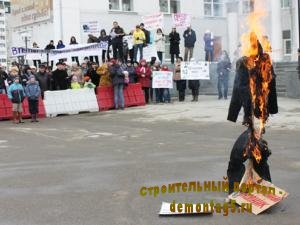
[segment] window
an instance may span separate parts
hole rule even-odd
[[[291,55],[292,51],[292,46],[291,35],[291,31],[289,30],[284,30],[282,33],[283,41],[284,55]]]
[[[204,0],[204,16],[211,17],[219,17],[223,15],[222,9],[223,11],[223,5],[222,0]]]
[[[281,0],[281,8],[289,8],[291,6],[290,1],[291,0]]]
[[[3,58],[2,57],[1,62],[5,63],[6,61],[7,60]]]
[[[5,40],[5,36],[0,36],[0,40]]]
[[[254,10],[254,5],[255,1],[253,0],[243,0],[242,5],[242,12],[243,14],[247,14],[253,12]]]
[[[5,32],[5,29],[4,28],[0,28],[0,32]]]
[[[159,0],[160,12],[169,14],[170,13],[180,13],[180,1],[178,0]]]
[[[133,11],[133,0],[109,0],[109,10],[116,11]]]
[[[0,43],[0,47],[5,48],[5,43]]]

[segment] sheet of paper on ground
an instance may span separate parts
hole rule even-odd
[[[174,210],[171,211],[171,204],[173,203],[162,202],[161,211],[160,209],[159,215],[180,215],[199,214],[211,214],[212,212],[212,210],[209,204],[208,205],[208,209],[206,210],[204,210],[204,206],[203,204],[190,204],[187,208],[186,205],[187,204],[182,204],[182,212],[178,212],[178,204],[173,204],[175,205],[175,212],[171,212],[174,211]],[[201,209],[199,211],[199,206],[196,205],[201,205]],[[192,205],[192,209],[191,206],[191,205]]]

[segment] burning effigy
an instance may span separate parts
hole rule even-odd
[[[236,122],[242,106],[244,110],[244,115],[242,124],[246,126],[247,130],[240,135],[236,141],[231,152],[227,173],[229,184],[229,198],[248,201],[258,204],[258,208],[255,214],[261,213],[261,209],[269,208],[272,204],[267,200],[279,202],[288,195],[287,193],[279,189],[271,195],[266,196],[266,193],[258,193],[258,191],[253,189],[257,185],[265,185],[269,187],[275,187],[271,183],[271,176],[268,163],[268,158],[271,154],[267,141],[263,139],[263,135],[266,131],[265,126],[268,120],[270,114],[274,114],[278,113],[276,86],[276,77],[270,56],[271,46],[263,31],[260,21],[266,13],[260,10],[255,10],[247,19],[249,30],[243,34],[241,39],[243,56],[237,61],[236,68],[236,73],[232,97],[227,118],[229,121]],[[252,191],[257,194],[261,194],[261,196],[251,195]],[[239,184],[238,191],[236,190],[235,183]],[[242,185],[247,188],[241,190]],[[247,162],[247,166],[243,165]],[[250,192],[248,188],[252,188]]]

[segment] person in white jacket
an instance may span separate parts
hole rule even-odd
[[[156,33],[154,37],[155,44],[157,51],[158,57],[160,61],[161,63],[163,59],[163,54],[165,51],[165,36],[162,31],[163,30],[159,28]]]

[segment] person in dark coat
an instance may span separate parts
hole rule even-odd
[[[252,155],[244,154],[246,149],[249,144],[250,139],[252,130],[249,128],[241,134],[236,141],[232,149],[229,162],[227,171],[227,175],[229,183],[229,195],[234,191],[234,182],[240,182],[242,179],[245,172],[245,168],[244,163],[248,158],[252,159],[253,163],[253,168],[261,178],[267,181],[271,182],[271,177],[269,169],[269,166],[267,162],[268,158],[271,154],[271,151],[269,150],[267,142],[264,139],[256,140],[258,144],[262,157],[262,159],[258,164],[255,159]],[[249,150],[251,154],[253,149],[251,147]]]
[[[120,63],[116,60],[112,59],[114,60],[111,60],[110,73],[110,77],[111,75],[114,91],[114,101],[115,109],[119,109],[119,105],[123,111],[124,110],[125,104],[123,91],[124,85],[124,81],[125,73],[122,69]]]
[[[111,30],[110,34],[112,47],[113,47],[113,58],[115,59],[119,59],[122,63],[124,58],[123,49],[123,38],[125,34],[124,30],[119,25],[117,21],[113,22],[113,27]]]
[[[222,99],[224,96],[224,99],[227,99],[228,87],[229,75],[231,67],[231,64],[230,59],[227,52],[225,51],[223,51],[219,61],[217,65],[218,83],[218,99]],[[224,94],[223,96],[222,90],[222,86],[224,89]]]
[[[174,70],[174,80],[176,83],[176,87],[178,91],[179,95],[179,101],[181,102],[185,101],[185,96],[186,84],[186,80],[182,80],[181,77],[181,62],[183,61],[182,57],[178,57],[176,61],[175,67]]]
[[[39,67],[39,71],[36,75],[36,79],[38,82],[40,86],[41,91],[41,95],[44,100],[44,92],[50,90],[50,77],[48,73],[46,71],[46,66],[43,64],[42,63]]]
[[[256,67],[250,70],[249,70],[247,66],[249,58],[247,57],[241,57],[237,62],[236,69],[236,73],[233,90],[232,96],[230,104],[227,118],[229,121],[236,122],[240,111],[243,106],[244,110],[244,114],[243,125],[249,126],[251,123],[252,111],[257,112],[258,105],[257,107],[256,105],[254,111],[252,105],[249,82],[250,75],[255,76],[257,75],[257,68],[261,66],[259,62]],[[269,93],[267,107],[267,114],[277,114],[278,112],[277,96],[276,85],[276,76],[272,65],[271,70],[271,74],[272,78],[269,87]],[[261,52],[260,55],[260,60],[263,62],[269,59],[269,55]],[[261,116],[256,113],[253,114],[257,117]],[[268,115],[265,116],[268,117]]]
[[[108,62],[110,60],[109,47],[111,42],[110,38],[111,37],[107,35],[105,29],[102,29],[100,33],[100,37],[98,39],[100,44],[100,42],[107,42],[108,44],[108,49],[106,50],[102,50],[102,62],[105,63],[107,59]]]
[[[150,31],[146,30],[144,26],[144,23],[141,23],[140,25],[140,29],[144,32],[145,36],[145,46],[148,46],[150,43]]]
[[[41,90],[39,84],[36,80],[35,76],[33,75],[31,75],[29,79],[28,83],[25,89],[26,96],[28,97],[29,111],[31,115],[31,122],[39,122],[37,119],[39,111],[39,99],[41,92]]]
[[[24,65],[24,68],[20,77],[21,81],[20,79],[20,82],[24,88],[27,86],[27,82],[28,82],[30,76],[33,75],[33,74],[29,65]]]
[[[70,45],[78,45],[76,38],[73,36],[70,38]],[[72,56],[71,58],[72,62],[76,62],[78,66],[80,66],[79,61],[79,57],[77,56]]]
[[[100,75],[97,73],[98,65],[97,63],[93,62],[91,68],[88,72],[88,74],[90,77],[93,84],[97,87],[99,86],[100,82]]]
[[[54,85],[53,89],[56,90],[64,90],[68,89],[69,85],[68,73],[67,72],[65,68],[65,64],[61,62],[59,62],[56,64],[57,68],[52,74],[53,84]]]
[[[52,40],[50,40],[50,43],[45,47],[46,48],[44,49],[49,51],[55,49],[54,41]],[[50,63],[51,67],[53,67],[53,63],[54,65],[53,59]]]
[[[8,75],[5,71],[3,67],[2,66],[1,64],[0,66],[0,94],[4,94],[6,93],[6,89],[5,80],[7,79]]]
[[[172,28],[172,32],[169,35],[170,47],[171,63],[174,64],[175,60],[174,56],[176,56],[176,58],[178,58],[180,53],[180,47],[179,49],[180,41],[180,36],[178,32],[176,32],[176,28]]]
[[[193,52],[196,40],[196,34],[194,30],[193,30],[190,25],[187,29],[188,30],[185,30],[183,35],[184,39],[185,50],[184,57],[184,61],[190,61],[193,56]]]

